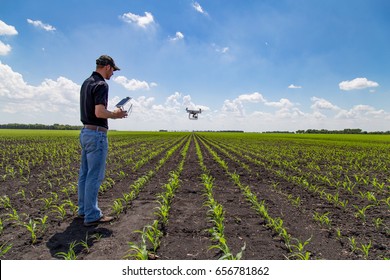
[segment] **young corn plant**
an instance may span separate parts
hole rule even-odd
[[[9,216],[8,221],[12,221],[16,224],[18,224],[16,225],[22,224],[20,215],[19,214],[16,209],[12,208],[12,213],[8,213],[7,216]]]
[[[6,242],[0,245],[0,257],[2,257],[12,248],[13,244],[9,244]]]
[[[64,259],[65,260],[75,260],[77,259],[77,255],[74,250],[78,243],[77,241],[74,241],[70,243],[69,247],[68,252],[59,252],[55,254],[55,255]]]
[[[374,224],[377,230],[379,230],[381,226],[382,226],[384,225],[383,220],[384,219],[377,217],[379,218],[376,218],[372,221],[374,221]]]
[[[168,221],[169,212],[170,208],[170,204],[166,204],[163,202],[159,201],[157,202],[161,205],[155,209],[157,209],[158,210],[154,213],[160,218],[161,223],[165,225]]]
[[[88,243],[88,239],[84,240],[82,240],[78,242],[78,245],[82,246],[84,248],[83,251],[86,251],[84,252],[89,253],[90,251],[90,247]]]
[[[342,233],[340,228],[337,228],[335,229],[336,233],[336,239],[340,241],[341,243],[342,239]]]
[[[289,255],[288,259],[305,260],[310,260],[311,254],[311,253],[307,251],[305,252],[295,252]]]
[[[7,195],[3,195],[0,199],[1,206],[6,209],[12,209],[12,207],[10,199]]]
[[[65,206],[69,206],[70,209],[73,215],[76,215],[78,210],[78,206],[75,204],[74,203],[71,199],[65,199],[63,205]]]
[[[352,252],[355,252],[357,249],[358,248],[357,243],[355,237],[351,236],[353,237],[348,237],[348,239],[350,243],[350,247]]]
[[[309,260],[311,255],[312,254],[308,251],[305,251],[304,249],[310,242],[312,238],[311,236],[310,238],[303,242],[302,242],[296,238],[294,238],[295,244],[291,244],[290,242],[290,249],[292,253],[290,254],[289,258],[295,258],[303,260]]]
[[[146,236],[143,234],[141,234],[141,236],[142,240],[140,245],[135,244],[137,243],[132,242],[128,242],[129,247],[128,254],[123,257],[127,259],[144,260],[148,260],[149,258],[149,252],[147,248],[146,241]]]
[[[145,227],[142,233],[143,234],[146,236],[147,240],[151,243],[153,248],[153,252],[155,253],[159,247],[161,242],[161,238],[163,235],[162,231],[161,231],[158,229],[159,225],[159,221],[157,220],[155,220],[153,224],[154,225],[149,225]]]
[[[57,218],[59,218],[61,222],[62,221],[64,220],[67,214],[65,207],[65,204],[61,204],[63,205],[54,205],[51,207],[55,210],[50,211],[52,212],[56,214],[57,214]]]
[[[121,198],[119,198],[115,200],[112,206],[113,213],[114,213],[117,218],[124,210],[124,203],[123,205],[124,200]]]
[[[326,225],[329,229],[331,226],[331,219],[327,216],[331,213],[329,212],[327,212],[321,215],[320,213],[316,212],[314,212],[313,217],[314,220],[318,222],[322,225]]]
[[[90,246],[97,238],[95,236],[100,234],[96,234],[89,236],[87,232],[85,239],[78,242],[78,245],[80,245],[84,248],[83,251],[86,251],[84,252],[89,253],[90,251]]]
[[[232,254],[227,244],[225,237],[220,236],[218,240],[218,244],[210,246],[209,249],[209,250],[214,249],[216,249],[222,252],[221,255],[220,260],[240,260],[242,257],[243,253],[246,248],[246,244],[244,244],[240,251],[235,255]]]
[[[31,235],[31,243],[34,244],[37,242],[37,222],[30,218],[29,223],[24,223],[24,225],[30,233]]]
[[[340,200],[339,202],[339,206],[341,206],[345,211],[348,204],[348,200]]]
[[[368,259],[369,251],[372,246],[372,242],[371,241],[367,244],[361,244],[361,247],[356,249],[362,252],[365,259]]]
[[[40,227],[40,230],[39,230],[42,235],[46,230],[47,226],[47,223],[48,217],[46,214],[44,217],[40,218],[38,218],[38,222]]]
[[[374,205],[369,205],[365,206],[360,209],[358,206],[354,205],[353,204],[354,208],[358,211],[356,212],[355,213],[355,217],[358,218],[362,219],[364,225],[366,222],[366,212],[369,208],[373,206]]]

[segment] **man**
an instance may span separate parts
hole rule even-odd
[[[112,111],[107,110],[108,96],[109,87],[105,80],[109,80],[115,71],[120,70],[115,64],[114,60],[109,55],[102,55],[96,61],[96,69],[89,78],[84,81],[80,91],[80,105],[81,121],[84,125],[80,134],[80,142],[82,150],[80,171],[78,185],[78,211],[79,217],[84,218],[84,226],[91,226],[112,221],[113,217],[103,215],[98,206],[98,192],[105,175],[106,160],[108,149],[107,130],[108,132],[108,118],[117,119],[127,117],[127,112],[120,109],[116,109]]]

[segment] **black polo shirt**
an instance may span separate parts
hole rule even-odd
[[[97,72],[93,72],[91,76],[83,82],[80,92],[80,106],[81,122],[85,125],[94,125],[104,127],[108,129],[108,123],[107,119],[97,118],[95,114],[95,105],[104,105],[107,109],[108,97],[108,93],[109,87],[102,75]]]

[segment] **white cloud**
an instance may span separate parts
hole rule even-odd
[[[43,30],[51,32],[56,30],[57,29],[49,24],[43,23],[43,22],[39,20],[35,20],[27,19],[27,22],[35,27],[40,28],[38,29],[43,29]]]
[[[311,107],[312,109],[317,110],[328,110],[339,111],[340,109],[338,106],[334,105],[330,102],[322,98],[314,97],[312,97],[311,100],[313,103]]]
[[[221,47],[213,43],[212,46],[214,48],[216,52],[224,54],[228,53],[230,49],[228,48],[230,47]]]
[[[79,100],[79,96],[80,86],[65,77],[60,77],[55,80],[45,79],[39,86],[32,86],[25,82],[22,75],[14,71],[7,65],[0,63],[0,98],[2,102],[0,102],[0,112],[11,114],[10,119],[25,117],[24,122],[28,123],[37,122],[50,122],[57,121],[62,118],[62,123],[74,124],[78,120]],[[2,122],[7,122],[4,117]],[[55,113],[49,115],[46,113]]]
[[[171,95],[167,98],[165,103],[166,107],[168,107],[172,108],[176,110],[179,110],[181,105],[181,102],[180,102],[182,98],[180,97],[182,96],[181,93],[177,92],[176,92],[172,95]]]
[[[243,101],[255,103],[262,102],[266,102],[266,101],[262,95],[261,93],[255,92],[256,93],[248,94],[244,94],[239,96],[237,100],[241,101],[239,102]]]
[[[238,98],[234,99],[233,101],[229,100],[225,100],[222,107],[222,112],[227,113],[235,113],[233,114],[240,117],[244,117],[246,115],[244,107],[244,103],[265,103],[266,101],[262,95],[261,93],[255,92],[256,93],[239,95]]]
[[[287,87],[290,89],[301,89],[302,87],[303,86],[299,86],[292,84]]]
[[[18,33],[14,26],[9,25],[4,22],[0,20],[0,36],[10,36],[17,35]],[[6,44],[1,41],[0,42],[0,56],[4,56],[9,54],[11,52],[12,48],[9,44]]]
[[[355,106],[348,110],[342,110],[334,117],[337,119],[357,119],[361,120],[363,119],[368,120],[374,118],[380,118],[384,119],[388,117],[390,115],[383,110],[377,110],[373,107],[368,105],[355,105]]]
[[[145,28],[149,25],[153,23],[154,21],[153,15],[149,12],[145,12],[145,16],[142,16],[134,14],[129,12],[124,14],[120,17],[124,22],[130,23],[134,23],[139,26],[143,28]]]
[[[184,39],[184,37],[183,33],[182,33],[178,31],[177,33],[176,31],[175,37],[169,39],[172,41],[176,41]]]
[[[290,114],[289,110],[296,105],[286,98],[282,98],[278,101],[268,101],[264,98],[262,94],[255,92],[256,93],[239,95],[237,99],[231,100],[225,100],[222,107],[222,112],[227,113],[233,113],[237,116],[242,117],[246,117],[246,107],[245,103],[260,103],[265,105],[265,106],[277,108],[279,109],[278,114],[281,116],[286,116],[287,113]],[[264,113],[262,112],[256,111],[255,114]]]
[[[1,40],[0,42],[0,55],[3,56],[4,56],[10,53],[12,49],[12,47],[8,44],[4,44]]]
[[[265,105],[278,108],[290,108],[294,106],[294,104],[289,100],[285,98],[283,98],[279,100],[281,101],[275,102],[265,102]]]
[[[193,8],[198,12],[202,14],[207,15],[207,12],[205,11],[204,10],[198,2],[193,2],[192,5]]]
[[[130,79],[130,80],[123,76],[119,76],[112,79],[119,84],[126,88],[126,89],[130,91],[141,90],[148,90],[152,87],[154,87],[158,85],[155,83],[150,83],[150,84],[145,81],[141,81],[134,79]]]
[[[343,81],[339,83],[339,87],[341,90],[348,91],[357,89],[361,89],[374,87],[378,87],[380,85],[376,82],[372,81],[370,81],[366,78],[357,78],[350,81]]]
[[[9,36],[13,35],[17,35],[18,33],[14,26],[9,25],[4,22],[1,19],[0,22],[0,36],[5,35]]]

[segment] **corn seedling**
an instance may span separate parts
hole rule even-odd
[[[304,249],[306,245],[307,246],[310,242],[312,238],[311,236],[309,239],[308,239],[304,242],[302,242],[296,238],[294,238],[294,240],[296,244],[290,244],[290,246],[293,250],[294,251],[300,253],[304,253]]]
[[[119,198],[115,200],[112,206],[113,212],[117,217],[124,211],[124,206],[123,204],[124,200],[120,198]]]
[[[89,239],[88,232],[85,239],[86,240],[82,240],[78,242],[78,245],[81,245],[84,249],[85,252],[88,253],[90,252],[90,247],[89,243],[90,237]]]
[[[357,245],[355,237],[349,237],[348,239],[350,242],[350,247],[352,252],[355,252],[357,249],[358,248]]]
[[[126,177],[126,173],[123,171],[118,172],[117,174],[119,178],[120,179],[124,179]]]
[[[7,195],[3,195],[0,199],[0,203],[1,203],[3,208],[7,209],[11,209],[12,207],[10,199]]]
[[[299,207],[301,203],[301,199],[299,196],[295,198],[296,199],[291,198],[292,205],[298,207]]]
[[[305,252],[295,252],[291,254],[287,257],[288,259],[305,260],[310,260],[311,254],[311,253],[307,251]]]
[[[73,215],[75,215],[78,211],[78,206],[75,204],[74,204],[72,200],[68,199],[65,199],[63,205],[65,206],[69,206],[70,209]]]
[[[50,197],[48,198],[44,198],[40,199],[44,202],[44,209],[46,210],[52,207],[54,202],[53,203],[53,199]]]
[[[340,206],[345,210],[348,204],[348,200],[341,200],[343,201],[339,201],[339,206]]]
[[[362,243],[361,248],[357,248],[357,250],[360,250],[363,254],[365,259],[368,259],[369,251],[372,246],[372,242],[370,241],[367,245],[363,244]]]
[[[16,193],[16,194],[21,196],[23,200],[26,200],[26,194],[24,189],[20,189],[20,191]]]
[[[133,242],[128,242],[128,244],[130,248],[128,252],[129,252],[124,258],[128,259],[129,258],[133,258],[137,260],[148,260],[149,258],[149,253],[147,249],[146,241],[145,238],[146,238],[143,234],[141,235],[142,241],[140,245],[141,246],[139,246]]]
[[[103,236],[103,235],[99,233],[94,233],[96,234],[91,235],[91,239],[92,239],[97,242],[100,241]]]
[[[342,239],[342,234],[340,228],[336,228],[336,237],[340,242]]]
[[[51,207],[55,209],[51,211],[56,214],[57,214],[57,218],[59,218],[61,222],[62,221],[65,219],[67,212],[66,214],[66,210],[64,206],[66,205],[62,204],[63,205],[55,205]]]
[[[3,243],[0,247],[0,257],[4,256],[8,251],[12,248],[13,244],[9,244],[7,242]]]
[[[354,205],[354,208],[358,211],[355,213],[355,217],[357,218],[361,218],[363,221],[364,224],[366,221],[366,212],[369,208],[373,206],[374,205],[369,205],[365,206],[360,209],[358,206]]]
[[[331,221],[328,216],[330,213],[331,212],[327,212],[321,215],[320,213],[316,212],[314,212],[313,216],[314,220],[318,222],[322,225],[325,225],[330,228],[331,224]]]
[[[379,228],[384,225],[383,220],[382,218],[376,218],[373,220],[376,228],[377,230],[381,229]]]
[[[40,221],[40,225],[41,229],[40,232],[43,233],[46,231],[47,226],[47,222],[48,216],[46,215],[42,218],[38,218],[39,223]]]
[[[9,217],[8,221],[13,221],[17,224],[18,224],[22,223],[20,221],[20,217],[16,209],[12,208],[12,213],[9,213],[7,214]]]
[[[29,223],[25,223],[24,225],[30,233],[31,235],[31,243],[34,244],[36,243],[37,239],[37,222],[30,218]]]
[[[134,191],[129,192],[131,193],[124,193],[122,194],[124,202],[125,202],[125,205],[129,205],[131,201],[133,201],[135,199],[136,195]]]
[[[162,224],[167,224],[168,220],[169,213],[170,207],[170,205],[164,204],[162,202],[158,201],[158,202],[160,205],[161,206],[157,207],[157,212],[156,210],[155,215],[157,215],[159,217]]]
[[[69,247],[68,252],[59,252],[55,254],[56,256],[61,257],[65,260],[76,260],[77,258],[77,256],[74,250],[77,245],[78,245],[77,241],[74,241],[70,243]]]
[[[232,254],[228,246],[227,247],[226,239],[223,237],[221,237],[218,244],[210,246],[209,249],[209,250],[214,249],[221,251],[221,257],[218,259],[223,260],[240,260],[246,247],[246,244],[244,244],[240,251],[235,255]]]
[[[155,220],[152,226],[149,225],[145,227],[141,233],[146,236],[147,240],[151,243],[153,248],[153,252],[156,252],[159,246],[161,241],[160,240],[163,235],[163,234],[158,228],[158,222],[159,221]]]

